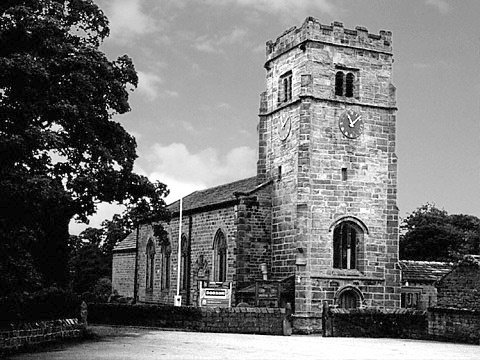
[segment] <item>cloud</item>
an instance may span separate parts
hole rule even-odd
[[[232,45],[242,43],[245,38],[247,34],[247,30],[240,28],[234,28],[231,32],[221,36],[216,35],[212,37],[206,35],[197,37],[194,41],[194,48],[200,51],[210,53],[222,53],[221,46],[226,45]]]
[[[200,106],[200,110],[204,111],[205,112],[215,112],[219,111],[228,110],[232,108],[232,106],[228,103],[224,102],[220,102],[213,105],[210,105],[204,104]]]
[[[450,10],[450,5],[444,0],[426,0],[426,5],[432,6],[434,7],[443,15],[447,14]]]
[[[113,39],[122,42],[129,40],[137,35],[144,35],[155,31],[157,27],[155,20],[146,12],[144,10],[142,6],[144,2],[141,0],[110,0],[105,7],[107,15],[110,21],[111,34]]]
[[[166,98],[177,97],[179,96],[179,94],[178,92],[173,90],[170,90],[166,89],[168,90],[163,91],[162,96]]]
[[[137,89],[140,94],[144,95],[147,99],[151,101],[155,99],[159,95],[160,91],[158,85],[163,81],[157,74],[140,71],[137,72],[139,81],[138,82],[138,87]]]
[[[192,133],[196,133],[197,131],[193,125],[193,124],[187,121],[180,121],[180,126],[186,131]]]
[[[77,235],[84,230],[89,227],[100,228],[101,224],[104,220],[111,220],[114,214],[122,214],[125,209],[124,205],[119,205],[115,203],[112,204],[108,203],[100,203],[97,207],[97,212],[93,215],[89,217],[90,224],[78,223],[72,220],[69,225],[69,230],[70,234]]]
[[[421,62],[415,62],[411,65],[416,69],[425,70],[436,70],[447,69],[451,66],[445,61],[443,60],[440,60],[436,61],[427,63]]]
[[[432,64],[430,63],[415,62],[414,64],[413,62],[413,67],[417,69],[428,69],[432,67]]]
[[[305,10],[314,10],[332,15],[336,10],[336,6],[333,5],[330,0],[205,0],[206,3],[213,5],[221,5],[228,6],[235,5],[241,7],[248,8],[267,13],[279,14],[277,13],[289,14],[301,12],[305,12]]]
[[[218,150],[211,147],[200,151],[196,153],[191,152],[184,143],[173,143],[169,145],[155,144],[152,149],[148,157],[151,170],[147,176],[152,180],[157,180],[166,183],[171,192],[167,200],[171,202],[194,191],[221,184],[245,178],[255,174],[256,166],[256,151],[249,147],[244,146],[231,149],[225,154],[221,154]]]

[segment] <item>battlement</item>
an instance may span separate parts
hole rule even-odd
[[[366,28],[358,26],[354,30],[348,29],[343,27],[343,23],[335,21],[330,25],[324,25],[320,23],[318,19],[308,16],[300,28],[294,27],[287,30],[274,41],[271,40],[266,43],[266,50],[267,62],[296,46],[309,40],[319,42],[332,44],[344,47],[356,48],[390,54],[392,53],[392,47],[391,42],[392,32],[381,30],[378,34],[370,34]]]

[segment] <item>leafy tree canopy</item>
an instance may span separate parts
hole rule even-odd
[[[470,215],[457,214],[449,215],[445,210],[441,210],[430,204],[426,204],[421,206],[403,220],[401,227],[403,233],[400,238],[400,258],[404,259],[434,261],[455,261],[461,258],[466,254],[480,254],[480,219],[474,216]]]
[[[137,221],[160,219],[166,215],[163,197],[167,191],[164,184],[154,183],[132,171],[136,153],[135,139],[112,117],[130,110],[128,102],[129,91],[137,86],[138,79],[131,59],[125,55],[111,62],[98,48],[109,33],[108,19],[92,0],[1,0],[0,6],[0,251],[12,254],[25,250],[32,256],[25,257],[23,267],[36,269],[50,282],[65,283],[66,261],[62,257],[68,250],[68,223],[74,217],[82,222],[95,211],[98,201],[125,203],[130,212],[138,212]],[[17,275],[7,281],[0,278],[0,289],[4,281],[12,286],[25,270],[19,267]],[[0,263],[0,268],[17,265],[13,263]]]

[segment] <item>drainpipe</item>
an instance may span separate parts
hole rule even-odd
[[[189,222],[188,239],[187,243],[188,251],[188,255],[186,259],[186,260],[188,264],[186,267],[187,270],[186,281],[187,282],[186,287],[187,291],[186,296],[186,302],[187,306],[190,305],[191,289],[190,281],[191,281],[190,273],[191,269],[191,252],[192,230],[192,216],[189,216]]]

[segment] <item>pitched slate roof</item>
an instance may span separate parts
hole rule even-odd
[[[409,260],[400,260],[399,264],[402,271],[402,279],[408,281],[435,281],[439,279],[453,268],[453,264],[446,262],[419,261]]]
[[[115,246],[113,251],[118,252],[118,251],[122,251],[135,250],[136,246],[136,231],[132,231],[131,233],[127,235],[125,239],[124,239]]]
[[[183,198],[183,203],[182,205],[183,211],[190,211],[195,209],[199,209],[236,200],[234,193],[240,192],[241,193],[248,193],[257,188],[257,176],[247,178],[230,183],[194,192]],[[169,205],[168,208],[172,213],[179,213],[179,199],[177,201]]]

